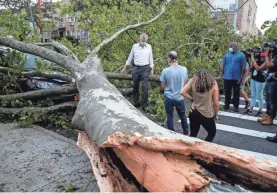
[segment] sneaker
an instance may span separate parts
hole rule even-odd
[[[263,115],[263,113],[259,111],[255,114],[255,117],[262,117]]]
[[[249,101],[245,101],[245,105],[244,109],[248,109],[249,107]]]
[[[244,113],[244,115],[251,114],[253,113],[253,111],[249,109],[247,109]]]

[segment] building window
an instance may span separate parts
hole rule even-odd
[[[222,8],[224,12],[225,11],[235,11],[236,7],[236,0],[210,0],[211,5],[217,10],[214,10],[220,12]]]
[[[236,4],[229,4],[229,11],[235,11],[236,7]]]
[[[249,6],[248,15],[250,17],[252,13],[252,9],[251,6]]]
[[[87,30],[83,30],[82,37],[83,35],[82,39],[84,40],[87,40],[88,38],[88,34]]]
[[[69,22],[74,22],[75,20],[75,16],[69,16],[68,19]]]

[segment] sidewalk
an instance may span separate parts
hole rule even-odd
[[[99,191],[96,181],[91,168],[91,165],[85,152],[78,148],[75,141],[66,138],[50,131],[37,126],[33,128],[14,129],[11,124],[0,124],[0,192],[16,192],[20,191],[37,192],[43,191],[52,192],[58,192],[65,191],[62,187],[66,189],[75,187],[73,188],[79,192],[86,192]]]

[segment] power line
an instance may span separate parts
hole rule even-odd
[[[214,10],[216,9],[206,0],[204,1]]]
[[[236,11],[237,11],[243,7],[249,0],[248,0],[242,4]]]

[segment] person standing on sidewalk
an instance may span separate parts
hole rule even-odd
[[[267,74],[268,72],[268,75],[265,88],[266,98],[266,108],[267,110],[263,118],[257,120],[263,125],[272,125],[273,123],[274,118],[276,117],[277,97],[277,53],[274,57],[272,61],[272,53],[269,53],[269,49],[267,48],[265,51],[265,60],[266,66],[268,69]]]
[[[239,102],[240,90],[240,86],[244,77],[245,73],[244,73],[247,62],[246,63],[246,58],[243,53],[238,50],[236,42],[232,42],[229,47],[229,51],[225,55],[223,59],[221,64],[222,66],[222,73],[224,81],[225,100],[225,104],[224,109],[228,111],[231,101],[232,89],[233,91],[233,98],[232,102],[234,107],[234,112],[239,112]]]
[[[134,65],[132,70],[133,88],[133,105],[136,107],[142,106],[143,111],[145,111],[148,105],[148,86],[149,74],[153,75],[154,71],[153,54],[151,45],[147,43],[148,37],[145,33],[140,35],[140,42],[136,44],[134,44],[124,67],[122,71],[122,73],[126,73],[126,67],[130,65],[132,60],[134,60]],[[139,86],[141,80],[142,82],[142,104],[139,103]]]
[[[251,101],[250,108],[243,114],[252,114],[253,112],[253,108],[255,107],[256,103],[256,99],[258,99],[259,109],[259,110],[255,116],[257,117],[261,117],[263,115],[262,111],[263,107],[263,103],[264,99],[263,99],[266,77],[265,79],[265,74],[264,70],[266,69],[265,57],[265,53],[261,53],[260,55],[260,59],[256,61],[254,58],[253,52],[251,55],[251,84],[250,82],[251,88]]]
[[[164,90],[164,101],[165,109],[167,116],[167,128],[170,130],[174,131],[173,113],[175,108],[181,120],[182,127],[184,135],[188,135],[189,131],[189,128],[187,123],[186,110],[185,105],[184,98],[180,93],[186,82],[188,78],[188,73],[187,68],[179,65],[177,61],[177,54],[175,51],[171,51],[168,55],[168,61],[169,67],[165,68],[162,72],[161,77],[160,75],[161,86]]]
[[[192,102],[191,108],[189,116],[190,124],[190,131],[191,129],[190,136],[192,137],[196,137],[200,129],[201,124],[208,133],[208,135],[204,141],[212,142],[216,134],[216,127],[215,120],[218,120],[219,102],[219,91],[217,82],[214,79],[211,73],[206,70],[202,69],[197,71],[195,76],[191,79],[189,81],[182,90],[181,93],[184,97],[190,99]],[[192,96],[188,93],[192,90]]]

